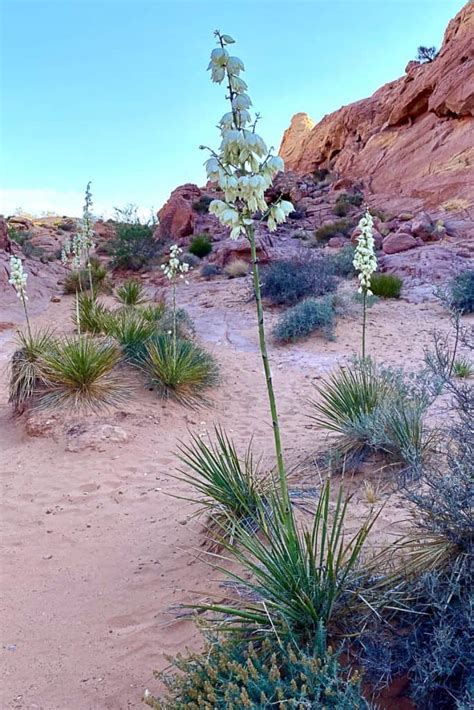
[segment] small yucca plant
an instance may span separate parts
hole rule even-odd
[[[156,331],[156,325],[152,322],[144,318],[140,312],[134,309],[124,308],[114,312],[107,322],[106,333],[116,339],[120,345],[126,357],[130,362],[137,363],[143,358],[146,351],[146,344],[150,338]]]
[[[53,344],[52,332],[46,329],[24,333],[19,331],[17,338],[18,346],[13,355],[10,364],[9,393],[9,401],[13,406],[16,413],[20,413],[28,403],[32,401],[44,387],[46,382],[42,359],[51,348]]]
[[[82,332],[88,332],[94,334],[99,334],[106,333],[109,326],[109,322],[112,315],[111,311],[102,303],[97,300],[94,295],[89,292],[83,292],[78,295],[76,305],[73,311],[73,322],[80,328]]]
[[[92,289],[94,293],[110,291],[110,285],[107,276],[107,269],[97,257],[90,257],[90,266],[72,270],[65,276],[63,289],[65,294],[75,294],[84,291],[90,290],[92,284]]]
[[[218,376],[218,367],[211,355],[191,342],[165,334],[154,336],[146,346],[146,353],[142,365],[148,376],[153,387],[165,398],[169,397],[189,406],[194,406],[205,402],[203,390],[216,383]]]
[[[122,357],[116,345],[107,340],[100,340],[84,335],[73,338],[66,337],[56,341],[51,349],[43,355],[42,364],[45,379],[47,383],[46,388],[39,401],[40,407],[69,407],[75,409],[87,409],[98,410],[102,408],[116,405],[125,399],[128,391],[123,379],[123,375],[114,370]]]
[[[273,489],[272,475],[260,471],[259,461],[255,461],[250,445],[243,458],[239,457],[233,443],[222,429],[215,427],[215,441],[205,442],[200,436],[192,435],[190,444],[179,446],[179,458],[186,468],[181,470],[177,478],[191,485],[200,496],[190,495],[189,498],[200,506],[198,513],[207,512],[210,523],[210,528],[219,537],[233,538],[236,522],[247,524],[251,527],[256,528],[257,513],[260,502],[266,499]]]
[[[116,291],[116,297],[118,301],[127,306],[136,306],[145,303],[147,299],[143,285],[133,279],[129,279],[122,284]]]
[[[462,379],[466,379],[471,378],[474,374],[474,367],[472,363],[467,359],[463,358],[458,358],[453,364],[453,375],[458,378]]]
[[[164,318],[166,311],[166,306],[164,300],[155,303],[144,305],[139,308],[139,312],[143,318],[147,321],[157,324]]]

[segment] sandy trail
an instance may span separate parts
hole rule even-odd
[[[173,605],[199,598],[196,589],[223,595],[212,571],[198,555],[203,532],[199,520],[191,519],[192,505],[166,494],[187,494],[186,488],[169,475],[175,470],[177,441],[187,438],[187,429],[203,433],[220,422],[242,451],[253,434],[255,450],[271,459],[272,436],[268,423],[265,385],[257,352],[257,336],[252,303],[248,301],[248,285],[241,279],[230,282],[194,283],[180,290],[180,304],[188,308],[195,321],[197,334],[220,362],[223,380],[213,394],[211,407],[196,412],[162,401],[137,383],[136,394],[118,411],[85,420],[90,429],[107,424],[126,432],[126,442],[99,441],[94,447],[72,450],[85,417],[53,417],[47,436],[28,436],[23,422],[12,420],[7,400],[5,372],[2,377],[0,409],[2,564],[2,709],[59,710],[117,710],[140,707],[143,688],[157,689],[152,670],[166,666],[164,655],[199,644],[199,636],[191,622],[174,618]],[[311,383],[354,352],[359,343],[359,320],[341,320],[334,343],[316,337],[296,347],[270,348],[286,453],[291,462],[316,448],[318,437],[308,426],[306,399],[311,393]],[[432,328],[448,322],[438,305],[380,302],[371,309],[369,319],[369,346],[381,361],[413,367],[420,362]],[[395,495],[376,524],[386,537],[399,532],[404,513]],[[35,323],[67,327],[71,301],[65,297],[35,318]],[[0,365],[5,365],[14,347],[13,330],[2,332]],[[354,524],[368,508],[361,486],[352,506],[350,524]]]

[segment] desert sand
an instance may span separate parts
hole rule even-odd
[[[143,689],[160,690],[152,671],[167,666],[165,655],[199,646],[200,636],[192,621],[176,617],[177,605],[216,595],[219,600],[225,596],[217,575],[205,561],[202,546],[204,520],[193,517],[194,505],[172,495],[189,495],[187,485],[175,480],[177,443],[188,439],[188,430],[206,436],[215,423],[224,426],[242,452],[254,436],[254,450],[272,464],[272,440],[264,381],[258,350],[254,310],[247,278],[207,283],[195,280],[179,289],[179,304],[187,308],[195,321],[196,337],[214,354],[221,366],[221,383],[211,394],[209,407],[195,411],[158,399],[137,377],[132,397],[117,410],[98,415],[59,415],[14,419],[7,401],[7,363],[15,347],[14,328],[23,326],[19,312],[1,314],[6,328],[0,332],[2,378],[0,404],[2,571],[2,709],[43,710],[121,710],[140,707]],[[336,341],[330,342],[316,336],[301,344],[270,348],[286,457],[290,467],[324,447],[324,434],[309,427],[307,398],[314,394],[312,384],[357,351],[359,344],[360,318],[339,319]],[[433,327],[445,329],[449,319],[438,304],[380,301],[369,310],[369,350],[380,361],[413,369],[419,366]],[[406,528],[408,512],[386,478],[380,484],[379,501],[388,501],[372,535],[374,545],[394,538]],[[48,324],[58,329],[71,329],[72,299],[63,296],[59,303],[49,303],[33,319],[35,326]],[[353,529],[371,507],[364,494],[363,471],[349,483],[354,491],[347,528]],[[294,475],[293,486],[318,486],[318,470],[308,465]],[[276,315],[270,311],[266,319],[270,326]]]

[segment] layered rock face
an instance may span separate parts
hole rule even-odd
[[[371,97],[346,106],[324,118],[316,126],[305,113],[296,113],[284,135],[279,152],[288,169],[304,175],[320,168],[327,168],[346,177],[363,180],[367,192],[392,198],[408,197],[420,199],[425,208],[464,209],[474,207],[474,1],[471,0],[448,25],[440,52],[434,61],[424,64],[409,62],[405,76],[382,87]]]

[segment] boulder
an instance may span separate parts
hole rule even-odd
[[[412,249],[417,246],[417,241],[411,234],[403,232],[399,232],[394,234],[391,234],[384,239],[382,245],[383,252],[386,254],[394,254]]]
[[[251,261],[251,254],[250,245],[247,239],[243,238],[235,240],[228,238],[219,242],[215,245],[210,257],[210,261],[220,266],[224,266],[233,260],[240,259],[250,263]],[[265,238],[256,235],[257,257],[260,263],[267,263],[269,260],[269,254]]]
[[[171,194],[168,200],[162,208],[158,211],[159,224],[154,234],[155,238],[159,240],[178,240],[192,234],[194,229],[195,212],[193,210],[193,203],[197,201],[202,194],[200,189],[195,184],[186,184],[175,189]]]

